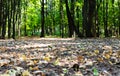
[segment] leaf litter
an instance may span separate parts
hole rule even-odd
[[[0,40],[0,76],[120,76],[120,40],[118,39],[106,39],[108,38],[102,39],[74,39],[70,38],[66,39],[56,38],[38,38],[36,39],[29,39],[9,40]]]

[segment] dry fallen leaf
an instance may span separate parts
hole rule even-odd
[[[49,62],[50,61],[50,57],[44,57],[44,60]]]
[[[120,58],[120,50],[118,51],[117,52],[117,57]]]
[[[21,61],[26,61],[27,59],[28,58],[24,55],[23,54],[20,58]]]
[[[111,56],[113,52],[111,51],[113,50],[107,50],[109,51],[104,51],[103,53],[103,57],[106,59],[110,59]]]
[[[35,71],[35,70],[39,70],[39,67],[37,66],[35,67],[30,67],[30,70]]]
[[[95,54],[99,54],[99,50],[94,50],[94,52]]]
[[[41,71],[35,71],[33,72],[34,76],[47,76]]]
[[[84,56],[78,56],[77,58],[78,62],[81,62],[81,64],[84,60]]]
[[[25,70],[22,74],[22,76],[31,76],[30,72],[27,70]]]
[[[102,57],[98,57],[97,60],[100,62],[104,62],[103,58]]]
[[[112,50],[112,48],[113,47],[109,46],[105,45],[107,46],[102,47],[102,49],[107,50]]]
[[[106,53],[104,53],[103,56],[105,59],[110,59],[110,54]]]

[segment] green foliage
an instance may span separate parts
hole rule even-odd
[[[34,32],[34,35],[40,35],[40,32],[38,30],[41,30],[41,0],[29,0],[29,2],[26,0],[26,2],[23,0],[22,1],[22,24],[21,29],[23,32],[25,24],[27,26],[26,30],[33,33],[34,30],[37,30],[37,31]],[[61,31],[60,24],[61,19],[60,16],[60,0],[47,0],[47,3],[45,0],[44,7],[45,14],[44,12],[45,18],[45,31],[46,35],[53,35],[60,36],[61,32],[60,29]],[[114,25],[117,30],[119,26],[118,22],[119,24],[119,19],[118,14],[119,16],[118,0],[114,0],[114,2],[111,1],[113,0],[108,0],[108,28],[107,26],[108,30],[110,27],[112,30]],[[98,23],[100,31],[100,36],[104,37],[104,21],[103,10],[104,10],[106,14],[106,0],[99,0],[98,1],[96,0],[96,11],[98,14],[98,21],[99,19]],[[75,3],[75,11],[74,9],[75,15],[74,13],[75,19],[74,18],[75,22],[76,27],[78,25],[81,33],[82,31],[83,33],[83,28],[82,24],[83,20],[83,12],[82,12],[83,10],[84,0],[76,0]],[[68,37],[68,34],[69,30],[67,24],[68,26],[67,18],[65,2],[64,1],[62,2],[63,10],[63,27],[64,37]],[[71,7],[71,1],[69,0],[68,3],[69,7]],[[96,19],[94,15],[94,26],[95,24],[95,19]],[[77,12],[79,15],[79,17],[77,17]],[[103,1],[104,1],[104,5],[105,4],[103,8]],[[99,7],[97,11],[97,6],[99,6]],[[24,11],[24,8],[26,8],[26,11]],[[25,17],[26,15],[26,19],[25,21]],[[78,24],[79,21],[79,26]],[[28,34],[31,35],[33,34]]]

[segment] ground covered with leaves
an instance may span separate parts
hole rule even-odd
[[[109,38],[103,39],[76,39],[68,38],[64,39],[58,38],[31,38],[27,39],[9,40],[0,40],[0,76],[120,76],[120,40],[118,39],[107,39]]]

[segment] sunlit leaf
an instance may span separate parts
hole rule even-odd
[[[120,59],[120,51],[117,51],[117,57],[119,57]]]
[[[54,62],[53,64],[56,65],[60,64],[59,63],[59,58],[57,58]]]
[[[99,54],[99,50],[94,50],[94,52],[95,54]]]
[[[104,62],[103,58],[102,57],[98,57],[97,60],[100,62]]]
[[[44,60],[49,62],[50,61],[50,57],[44,57]]]
[[[105,59],[110,59],[110,54],[106,53],[104,53],[103,56]]]
[[[27,60],[27,57],[24,55],[23,54],[20,58],[20,60],[25,61]]]
[[[67,73],[69,71],[65,68],[61,69],[63,70],[63,73]]]
[[[0,76],[11,76],[8,74],[0,74]]]
[[[27,70],[25,70],[22,74],[22,76],[31,76],[30,72]]]
[[[96,68],[93,68],[93,75],[95,76],[99,76],[99,72],[98,71]]]

